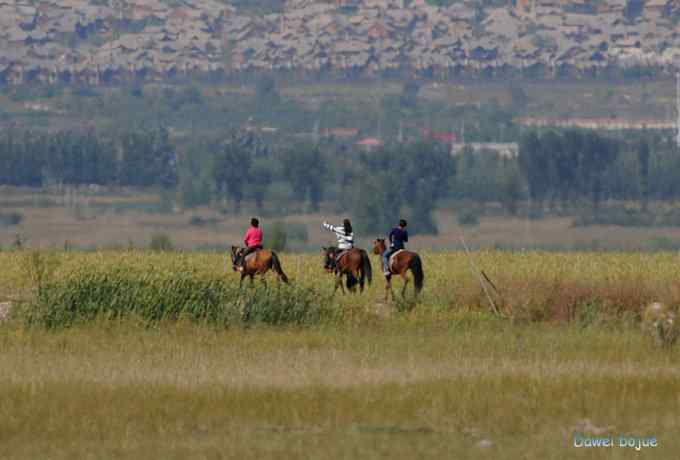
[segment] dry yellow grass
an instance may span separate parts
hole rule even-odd
[[[676,298],[676,254],[578,254],[475,252],[476,263],[490,274],[501,290],[505,308],[529,309],[593,294],[601,297],[605,321],[585,317],[570,324],[547,322],[514,322],[491,317],[486,311],[485,300],[463,253],[424,253],[426,283],[421,302],[409,313],[396,313],[380,301],[383,286],[379,278],[363,296],[335,298],[332,307],[344,310],[343,321],[302,328],[221,328],[196,325],[186,321],[147,324],[131,317],[121,321],[101,321],[52,332],[13,321],[0,325],[0,458],[457,458],[560,459],[581,458],[629,458],[635,453],[622,448],[584,452],[570,446],[573,431],[615,436],[620,433],[658,437],[660,447],[636,456],[675,459],[679,450],[680,370],[677,351],[657,349],[640,331],[635,319],[617,311],[620,302],[627,308],[649,295]],[[216,272],[234,278],[218,254],[154,254],[139,252],[45,253],[52,266],[51,278],[64,278],[80,267],[126,266],[165,271],[190,270],[197,277]],[[26,275],[29,252],[0,253],[0,292],[7,296],[30,296],[33,287]],[[333,281],[322,272],[320,256],[283,255],[281,261],[295,283],[329,293]],[[375,314],[379,308],[389,308],[389,315]]]
[[[623,331],[470,323],[465,327],[450,324],[418,324],[401,317],[376,326],[346,328],[339,330],[277,330],[265,329],[220,331],[184,324],[166,325],[151,331],[130,323],[104,324],[55,333],[9,328],[0,329],[0,369],[0,458],[54,458],[358,458],[573,458],[578,453],[570,444],[571,431],[580,426],[610,427],[608,434],[656,435],[661,447],[642,455],[673,459],[680,445],[676,437],[679,384],[676,355],[656,352],[638,336]],[[610,452],[605,458],[628,458],[623,450]]]

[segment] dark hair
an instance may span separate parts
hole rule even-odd
[[[259,227],[259,220],[256,218],[252,218],[251,221],[251,225],[254,227]]]
[[[399,226],[402,227],[402,228],[407,226],[407,221],[404,219],[400,219],[399,222]]]
[[[350,220],[346,218],[346,219],[343,220],[343,224],[344,230],[346,235],[349,235],[354,232],[353,231],[352,226]]]

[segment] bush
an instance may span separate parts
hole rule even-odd
[[[10,212],[8,213],[0,213],[0,226],[14,226],[18,225],[22,222],[23,218],[22,214],[18,212]]]
[[[285,224],[281,222],[275,222],[272,226],[269,235],[269,246],[272,250],[277,251],[282,251],[286,250],[288,237],[286,231]]]
[[[199,215],[193,215],[189,221],[189,225],[194,226],[201,227],[211,225],[216,225],[219,223],[219,219],[213,218],[205,218]]]
[[[285,229],[288,237],[292,240],[305,243],[308,241],[308,233],[307,226],[303,224],[299,223],[291,223],[287,224]]]
[[[479,219],[479,212],[477,209],[469,207],[471,208],[465,208],[457,213],[457,221],[459,225],[466,226],[478,226],[480,222]]]
[[[174,246],[170,237],[170,236],[164,233],[158,233],[153,235],[152,236],[150,242],[149,249],[156,251],[172,251],[174,248]]]
[[[183,318],[214,325],[225,326],[258,324],[279,325],[312,325],[331,318],[330,300],[322,298],[312,290],[283,285],[275,289],[239,289],[237,284],[229,281],[219,274],[201,276],[189,271],[175,272],[171,271],[156,272],[135,270],[128,267],[99,268],[95,267],[85,267],[64,277],[44,283],[35,302],[25,314],[25,320],[30,325],[52,328],[61,328],[92,321],[99,318],[120,319],[128,317],[137,318],[150,323]]]

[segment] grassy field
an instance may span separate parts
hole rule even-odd
[[[677,254],[580,254],[475,252],[475,263],[490,275],[502,294],[495,299],[514,320],[493,317],[463,253],[424,253],[425,291],[417,304],[383,303],[380,278],[362,296],[331,297],[332,279],[321,271],[320,257],[282,254],[282,263],[293,281],[293,288],[313,292],[331,314],[308,323],[268,325],[264,322],[220,324],[184,316],[151,319],[133,303],[146,304],[154,295],[168,308],[187,288],[187,279],[232,289],[238,280],[218,254],[153,254],[145,252],[41,253],[23,251],[0,253],[0,301],[13,297],[27,300],[0,329],[0,458],[507,458],[516,459],[619,458],[677,458],[680,376],[677,351],[658,349],[638,331],[640,306],[654,299],[678,306]],[[67,290],[87,304],[94,297],[101,308],[89,321],[50,328],[25,323],[26,310],[41,308],[40,299],[53,299],[52,309],[64,308],[58,290]],[[659,446],[638,452],[626,448],[578,449],[571,446],[574,432],[618,438],[619,434],[657,437]],[[91,290],[90,279],[112,288],[111,297],[121,296],[131,280],[140,280],[144,288],[130,302],[128,315],[107,316],[115,306],[111,299]],[[201,292],[195,292],[185,311],[200,311]],[[238,295],[261,299],[262,289],[255,288]],[[82,314],[86,308],[77,302],[66,306]]]

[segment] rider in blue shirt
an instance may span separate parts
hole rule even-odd
[[[383,254],[383,266],[385,276],[390,275],[389,264],[389,259],[392,254],[399,250],[404,249],[404,243],[408,242],[408,232],[406,231],[407,223],[405,219],[400,219],[398,227],[393,228],[388,235],[389,247]]]

